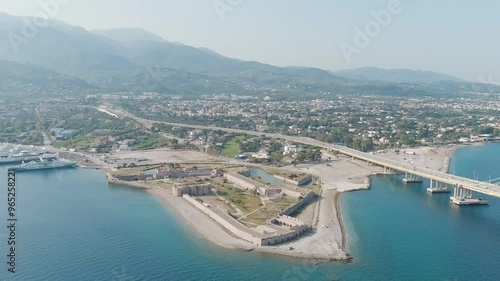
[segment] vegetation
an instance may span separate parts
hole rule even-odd
[[[230,158],[233,158],[239,155],[241,151],[241,142],[246,138],[243,136],[237,136],[225,143],[221,153],[223,155]]]
[[[157,133],[153,133],[147,136],[147,138],[143,138],[139,141],[136,141],[136,142],[132,144],[132,149],[135,150],[148,150],[160,148],[164,147],[170,144],[170,142],[164,137],[161,134]]]
[[[296,160],[296,162],[302,163],[303,162],[315,162],[320,161],[322,156],[321,149],[315,148],[307,148],[306,151],[297,153]]]
[[[236,206],[245,213],[249,213],[257,209],[261,206],[261,201],[260,197],[250,193],[247,193],[237,188],[230,184],[219,183],[215,186],[217,186],[217,194],[229,202],[230,202]]]
[[[295,198],[285,196],[276,202],[268,201],[265,207],[250,215],[241,222],[251,225],[259,225],[263,224],[272,217],[277,215],[296,202]]]
[[[69,148],[76,149],[82,151],[88,150],[90,148],[90,144],[86,136],[78,134],[70,139],[69,140],[56,142],[53,146],[57,148]]]

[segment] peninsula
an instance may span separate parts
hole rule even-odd
[[[108,156],[94,157],[82,154],[81,166],[97,167],[106,170],[110,183],[145,189],[167,205],[197,233],[209,241],[226,248],[247,251],[257,251],[294,257],[327,261],[351,261],[348,251],[349,237],[343,222],[339,197],[342,193],[369,189],[371,176],[383,174],[385,169],[340,155],[332,155],[323,150],[322,159],[314,163],[272,167],[191,151],[180,152],[168,149],[157,149],[149,151],[121,151]],[[407,154],[386,151],[381,156],[400,161],[411,161],[416,165],[438,171],[447,171],[451,153],[456,145],[437,148],[424,147],[408,150]],[[298,186],[283,182],[282,178],[311,178],[306,185]]]

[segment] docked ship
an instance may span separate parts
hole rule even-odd
[[[15,171],[19,172],[26,171],[38,170],[53,169],[72,168],[76,167],[76,163],[70,162],[66,162],[54,160],[55,161],[49,161],[35,162],[35,161],[28,163],[24,163],[17,166],[11,167],[16,170]]]
[[[17,153],[10,153],[8,154],[4,152],[0,154],[0,165],[9,164],[19,164],[33,161],[37,161],[41,159],[44,161],[54,160],[57,156],[54,154],[48,154],[44,152],[36,152],[24,150]]]

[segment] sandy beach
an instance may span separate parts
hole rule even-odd
[[[346,237],[341,218],[340,207],[338,199],[341,192],[357,190],[365,190],[369,188],[369,181],[368,176],[378,173],[381,169],[359,161],[347,161],[343,159],[329,163],[310,165],[300,165],[296,167],[287,167],[287,169],[311,173],[315,176],[322,178],[322,191],[316,204],[310,204],[305,212],[311,212],[313,217],[312,230],[304,236],[286,243],[274,246],[257,246],[234,236],[229,233],[218,224],[182,198],[173,197],[169,191],[157,188],[147,190],[176,212],[179,217],[190,225],[200,236],[213,243],[226,248],[247,251],[257,251],[266,253],[283,255],[297,258],[312,259],[324,261],[347,261],[351,259],[345,250],[345,241]]]
[[[275,252],[286,254],[302,258],[309,258],[321,260],[338,261],[349,261],[351,259],[346,250],[347,239],[348,237],[343,224],[340,202],[340,197],[341,193],[362,190],[368,190],[370,186],[370,176],[383,172],[382,168],[370,165],[361,161],[352,161],[348,158],[339,157],[339,160],[326,163],[316,164],[299,165],[285,168],[311,174],[320,179],[322,187],[318,202],[310,207],[315,209],[312,227],[313,229],[308,235],[292,242],[277,246],[267,248]],[[293,255],[288,251],[289,247],[295,248]]]
[[[232,249],[239,249],[247,251],[255,248],[254,245],[249,242],[236,238],[223,229],[223,228],[184,199],[180,197],[175,197],[171,195],[169,191],[157,188],[147,190],[152,194],[158,198],[177,214],[180,218],[186,222],[200,235],[204,238],[222,247]]]
[[[389,152],[379,153],[376,155],[383,157],[412,165],[423,168],[426,168],[438,171],[448,173],[449,165],[453,151],[457,148],[462,147],[457,145],[447,145],[449,146],[433,147],[423,147],[408,149],[402,149],[399,153],[393,152]]]

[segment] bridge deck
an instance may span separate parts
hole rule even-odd
[[[466,178],[445,173],[425,168],[414,166],[389,159],[383,157],[362,152],[342,146],[320,142],[313,139],[301,138],[293,138],[296,142],[323,147],[323,148],[338,151],[343,154],[375,164],[399,171],[434,180],[440,182],[452,185],[458,185],[464,188],[477,192],[500,198],[500,186],[495,184]]]
[[[167,125],[185,128],[208,130],[218,130],[231,133],[259,136],[264,136],[272,138],[284,139],[299,143],[336,151],[349,156],[362,160],[398,171],[408,173],[425,178],[452,185],[457,185],[470,190],[495,197],[500,198],[500,185],[474,180],[424,168],[414,166],[375,155],[373,155],[345,147],[318,141],[310,138],[289,136],[278,134],[274,134],[234,129],[217,127],[194,125],[165,122],[158,122],[137,117],[129,113],[122,111],[117,111],[116,113],[124,115],[133,119],[147,126],[151,126],[155,123],[161,123]]]

